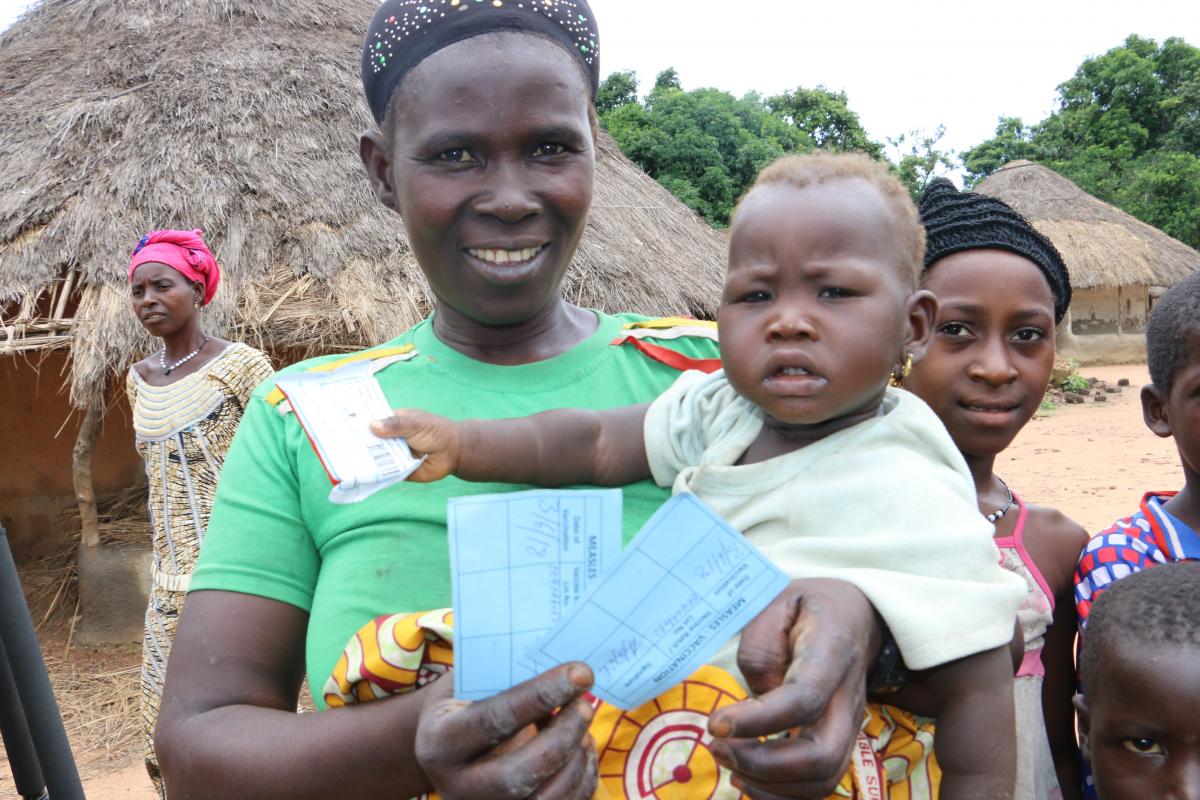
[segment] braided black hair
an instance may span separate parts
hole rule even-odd
[[[1097,691],[1097,677],[1103,653],[1119,651],[1134,652],[1133,646],[1166,644],[1200,649],[1200,627],[1196,624],[1200,616],[1200,562],[1174,562],[1152,567],[1116,581],[1097,598],[1089,613],[1081,657],[1082,684],[1084,696]]]
[[[979,249],[1003,249],[1024,257],[1035,263],[1047,278],[1054,299],[1056,322],[1061,322],[1070,303],[1071,289],[1069,275],[1062,257],[1053,244],[1021,215],[1001,200],[982,194],[957,190],[948,179],[938,178],[926,188],[918,207],[926,230],[925,270],[929,269],[941,259],[958,252]]]
[[[1196,333],[1200,330],[1200,272],[1193,274],[1172,288],[1158,300],[1151,313],[1146,334],[1148,367],[1153,386],[1165,395],[1171,393],[1176,372],[1190,360],[1200,354],[1192,352],[1191,345]]]

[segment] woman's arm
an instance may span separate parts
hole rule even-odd
[[[850,762],[851,749],[863,718],[867,673],[879,650],[884,628],[867,598],[851,583],[826,579],[795,580],[742,631],[737,662],[754,697],[713,713],[708,730],[719,739],[711,746],[714,757],[737,774],[735,780],[753,797],[825,799],[835,790]],[[755,738],[795,730],[801,735],[763,742]]]
[[[419,693],[355,707],[348,713],[297,714],[295,708],[304,669],[304,644],[308,615],[293,605],[231,592],[199,591],[188,596],[173,647],[156,734],[156,749],[171,795],[181,797],[320,798],[352,791],[379,792],[381,796],[412,797],[431,788],[412,757],[418,715],[424,699]]]
[[[648,404],[602,410],[558,409],[516,419],[455,421],[425,412],[409,409],[396,410],[392,416],[372,423],[371,430],[382,438],[404,437],[413,453],[427,459],[408,480],[430,482],[451,475],[470,481],[518,483],[549,487],[578,484],[623,486],[650,476],[642,428]]]
[[[295,705],[303,673],[307,613],[285,603],[233,592],[201,591],[189,595],[174,644],[156,732],[156,748],[172,798],[232,797],[299,800],[345,796],[412,797],[435,787],[462,798],[526,798],[540,786],[546,798],[587,798],[595,779],[594,754],[586,730],[593,711],[579,696],[591,685],[591,673],[582,665],[567,665],[480,703],[457,703],[447,698],[453,681],[447,678],[417,692],[317,714],[296,714]],[[522,728],[541,723],[534,737],[504,747]]]

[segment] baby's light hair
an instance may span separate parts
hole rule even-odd
[[[839,153],[823,151],[816,151],[802,155],[782,157],[762,170],[751,188],[738,203],[739,208],[752,191],[761,186],[784,184],[800,189],[841,180],[859,179],[868,183],[877,190],[890,208],[898,237],[897,250],[902,256],[907,278],[914,289],[918,286],[924,260],[925,232],[917,210],[906,188],[892,175],[883,164],[861,153]]]

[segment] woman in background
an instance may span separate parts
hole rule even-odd
[[[220,269],[198,231],[161,230],[143,237],[133,252],[129,269],[132,311],[148,332],[162,340],[162,347],[130,368],[126,384],[138,449],[146,465],[153,550],[153,582],[145,620],[141,682],[141,715],[147,744],[146,767],[161,797],[166,797],[152,742],[172,639],[209,517],[221,467],[251,391],[274,371],[264,353],[240,343],[231,343],[208,335],[202,328],[200,309],[212,300],[220,280]]]

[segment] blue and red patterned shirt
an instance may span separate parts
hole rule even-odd
[[[1092,603],[1114,581],[1161,563],[1200,559],[1200,535],[1162,507],[1176,492],[1151,492],[1144,496],[1136,513],[1117,522],[1091,538],[1077,565],[1074,581],[1075,597],[1080,630],[1085,628]]]

